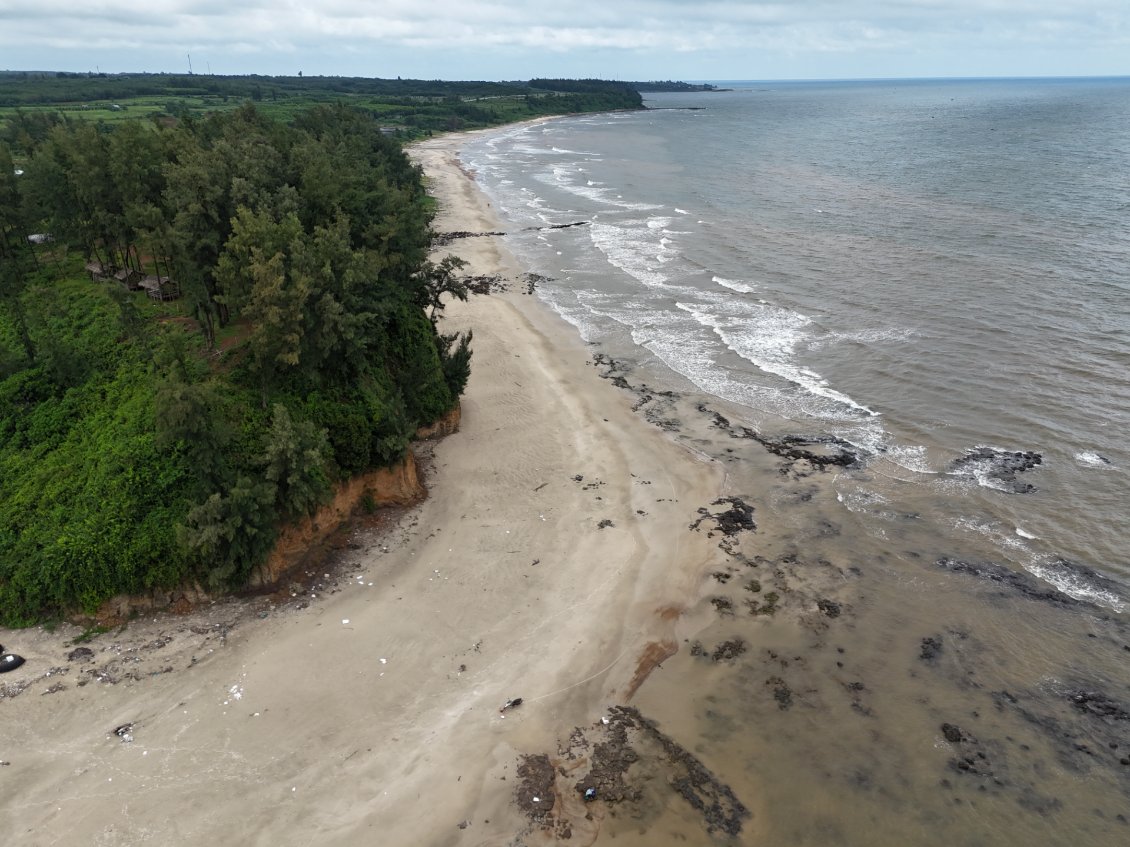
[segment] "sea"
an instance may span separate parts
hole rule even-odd
[[[639,691],[639,706],[731,787],[748,810],[742,836],[752,843],[800,845],[1130,845],[1130,78],[721,83],[717,92],[647,94],[645,111],[576,116],[506,128],[469,140],[460,155],[504,220],[506,245],[536,277],[535,294],[586,341],[603,373],[634,393],[641,417],[726,470],[726,493],[753,507],[757,530],[722,540],[729,568],[704,576],[680,650]],[[688,803],[656,797],[654,814],[609,826],[615,843],[707,843]],[[744,652],[714,650],[737,638]]]

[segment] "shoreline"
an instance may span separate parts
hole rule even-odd
[[[341,553],[341,569],[277,607],[259,597],[215,604],[184,618],[165,616],[133,622],[125,633],[96,635],[75,648],[72,631],[3,631],[3,640],[30,660],[0,684],[32,683],[19,697],[0,698],[5,737],[0,754],[0,835],[6,843],[111,843],[235,841],[242,843],[352,843],[372,836],[387,844],[506,843],[531,823],[514,804],[518,756],[555,748],[573,728],[597,721],[610,705],[624,704],[675,645],[680,613],[701,594],[702,577],[719,555],[713,541],[686,529],[698,510],[720,497],[725,479],[719,466],[696,457],[633,413],[630,396],[596,374],[583,344],[550,310],[514,289],[448,305],[443,330],[474,329],[474,357],[460,431],[434,445],[428,499],[400,515],[380,538],[357,530]],[[494,210],[454,156],[467,134],[420,142],[409,152],[424,168],[439,206],[438,230],[496,230]],[[442,247],[469,262],[465,272],[517,280],[523,270],[494,238],[475,238]],[[600,828],[601,810],[560,798],[576,815],[577,843],[591,843]],[[117,685],[90,673],[79,680],[83,666],[115,668]],[[502,703],[520,697],[522,707],[501,713]]]

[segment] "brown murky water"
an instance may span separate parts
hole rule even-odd
[[[845,508],[836,493],[866,468],[823,467],[773,454],[752,439],[732,437],[741,419],[722,430],[701,397],[683,396],[646,403],[640,413],[679,431],[677,438],[727,464],[729,492],[753,507],[757,529],[728,536],[716,529],[720,565],[703,574],[701,592],[679,623],[680,651],[656,669],[632,701],[733,790],[752,813],[736,840],[742,843],[895,845],[1120,844],[1130,837],[1130,693],[1127,684],[1130,636],[1118,614],[1068,597],[1030,575],[988,564],[994,550],[938,536],[919,515],[931,505],[923,499],[885,522],[880,537],[866,518]],[[601,836],[617,844],[701,843],[705,819],[674,792],[666,789],[621,817],[614,808]],[[706,519],[697,531],[708,532],[716,523]],[[739,641],[745,651],[718,648]]]

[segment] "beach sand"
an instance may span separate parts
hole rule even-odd
[[[721,496],[725,477],[717,464],[697,457],[631,411],[632,397],[599,375],[585,346],[519,282],[522,270],[494,237],[460,238],[437,253],[461,255],[472,275],[500,275],[510,289],[447,306],[441,329],[474,329],[472,376],[463,402],[461,430],[434,445],[424,503],[386,518],[384,530],[357,528],[331,568],[312,575],[311,588],[214,604],[186,615],[147,617],[82,644],[91,653],[67,658],[79,629],[0,631],[0,642],[29,659],[24,667],[0,678],[10,695],[0,698],[0,839],[3,845],[138,844],[272,844],[489,845],[549,841],[515,802],[520,755],[555,751],[574,727],[594,725],[612,706],[626,702],[656,664],[694,631],[683,610],[702,601],[703,578],[720,555],[716,540],[687,529],[698,510]],[[418,144],[411,155],[423,165],[439,207],[436,231],[494,231],[502,226],[455,157],[462,135]],[[594,842],[608,810],[559,796],[558,811],[576,845]],[[501,714],[503,702],[521,697],[524,704]]]

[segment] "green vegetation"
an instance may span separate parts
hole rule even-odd
[[[626,83],[629,87],[638,92],[644,93],[661,92],[703,92],[726,91],[730,89],[720,89],[715,85],[708,83],[695,84],[685,82],[668,80],[667,81],[633,82]]]
[[[432,208],[420,176],[371,112],[341,105],[313,107],[284,123],[247,104],[169,125],[138,121],[109,124],[23,117],[9,124],[0,147],[0,624],[19,625],[96,607],[109,596],[197,580],[214,588],[242,586],[272,547],[280,523],[312,513],[337,479],[400,460],[415,430],[453,408],[469,374],[470,337],[440,332],[443,297],[466,297],[457,260],[427,263]],[[116,272],[128,283],[144,276],[151,295],[113,279],[91,279]],[[61,77],[59,85],[112,83]],[[161,300],[155,294],[178,287],[180,298]],[[32,244],[28,233],[52,233]]]
[[[314,105],[345,104],[369,112],[388,130],[407,140],[442,131],[482,128],[539,116],[643,107],[641,97],[629,84],[590,80],[536,80],[529,82],[465,82],[324,77],[298,77],[0,72],[0,121],[7,119],[6,140],[15,151],[23,150],[29,141],[42,140],[53,123],[66,119],[83,120],[107,126],[139,118],[163,121],[199,118],[215,112],[235,110],[248,101],[269,117],[289,122]]]

